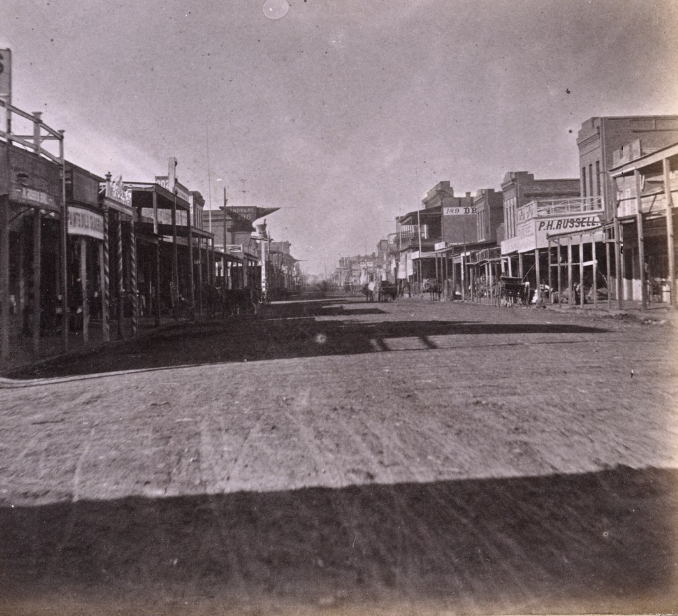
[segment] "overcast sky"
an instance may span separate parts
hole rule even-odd
[[[311,273],[333,268],[339,255],[374,251],[378,240],[395,230],[394,216],[418,207],[421,195],[439,181],[449,180],[457,193],[498,186],[508,170],[527,170],[542,178],[578,177],[576,134],[583,120],[595,116],[678,113],[678,80],[675,76],[678,5],[674,0],[510,0],[290,0],[287,15],[275,20],[266,17],[263,0],[3,0],[0,45],[13,51],[13,104],[28,111],[43,110],[46,124],[66,131],[66,157],[100,175],[110,171],[129,180],[146,181],[166,173],[168,156],[177,157],[179,181],[204,195],[216,208],[227,185],[230,205],[278,206],[283,209],[267,218],[273,239],[291,241],[293,253]]]

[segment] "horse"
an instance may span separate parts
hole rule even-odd
[[[235,316],[248,313],[257,315],[258,294],[251,288],[245,288],[243,289],[232,289],[224,291],[224,296],[226,312],[230,316]]]
[[[426,279],[423,284],[423,292],[428,292],[431,300],[435,299],[440,300],[441,298],[441,286],[439,282],[435,279]]]

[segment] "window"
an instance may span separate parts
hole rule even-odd
[[[581,190],[582,194],[582,198],[587,196],[587,192],[586,171],[586,167],[584,166],[581,171],[582,171],[582,178],[581,176],[582,186]]]
[[[600,197],[602,196],[601,189],[601,181],[600,160],[596,161],[596,196]]]
[[[593,192],[594,185],[593,172],[593,168],[592,164],[589,164],[589,184],[590,182],[589,189],[589,194],[590,196],[594,196],[594,190]]]

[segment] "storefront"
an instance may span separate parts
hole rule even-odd
[[[90,320],[101,325],[103,312],[103,282],[102,269],[104,245],[104,217],[99,204],[98,193],[101,178],[94,175],[72,164],[66,164],[66,190],[68,213],[68,256],[67,276],[69,305],[69,331],[81,335],[84,343],[90,340]]]
[[[3,360],[10,359],[10,351],[16,358],[23,348],[39,357],[44,337],[62,333],[63,351],[68,349],[68,328],[63,326],[67,297],[65,286],[67,233],[63,214],[64,186],[63,134],[48,127],[41,121],[40,114],[28,114],[1,101],[13,118],[19,116],[25,123],[34,125],[32,139],[0,131],[0,143],[0,354]],[[48,140],[58,141],[59,157],[42,147],[42,143]]]

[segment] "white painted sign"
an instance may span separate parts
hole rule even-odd
[[[445,216],[451,216],[472,215],[476,214],[476,207],[445,207],[443,212]]]
[[[438,242],[434,244],[434,248],[436,251],[445,249],[446,247],[446,242],[444,241],[440,242]]]
[[[100,240],[104,240],[104,221],[102,215],[83,208],[68,206],[68,235],[88,236]]]
[[[583,241],[589,242],[598,238],[601,232],[592,230],[601,227],[600,214],[583,214],[554,218],[531,219],[518,225],[516,231],[516,236],[503,241],[501,247],[502,254],[508,254],[516,252],[525,252],[548,247],[548,237],[569,232],[579,232],[583,234]],[[575,244],[578,240],[576,234],[573,238]]]

